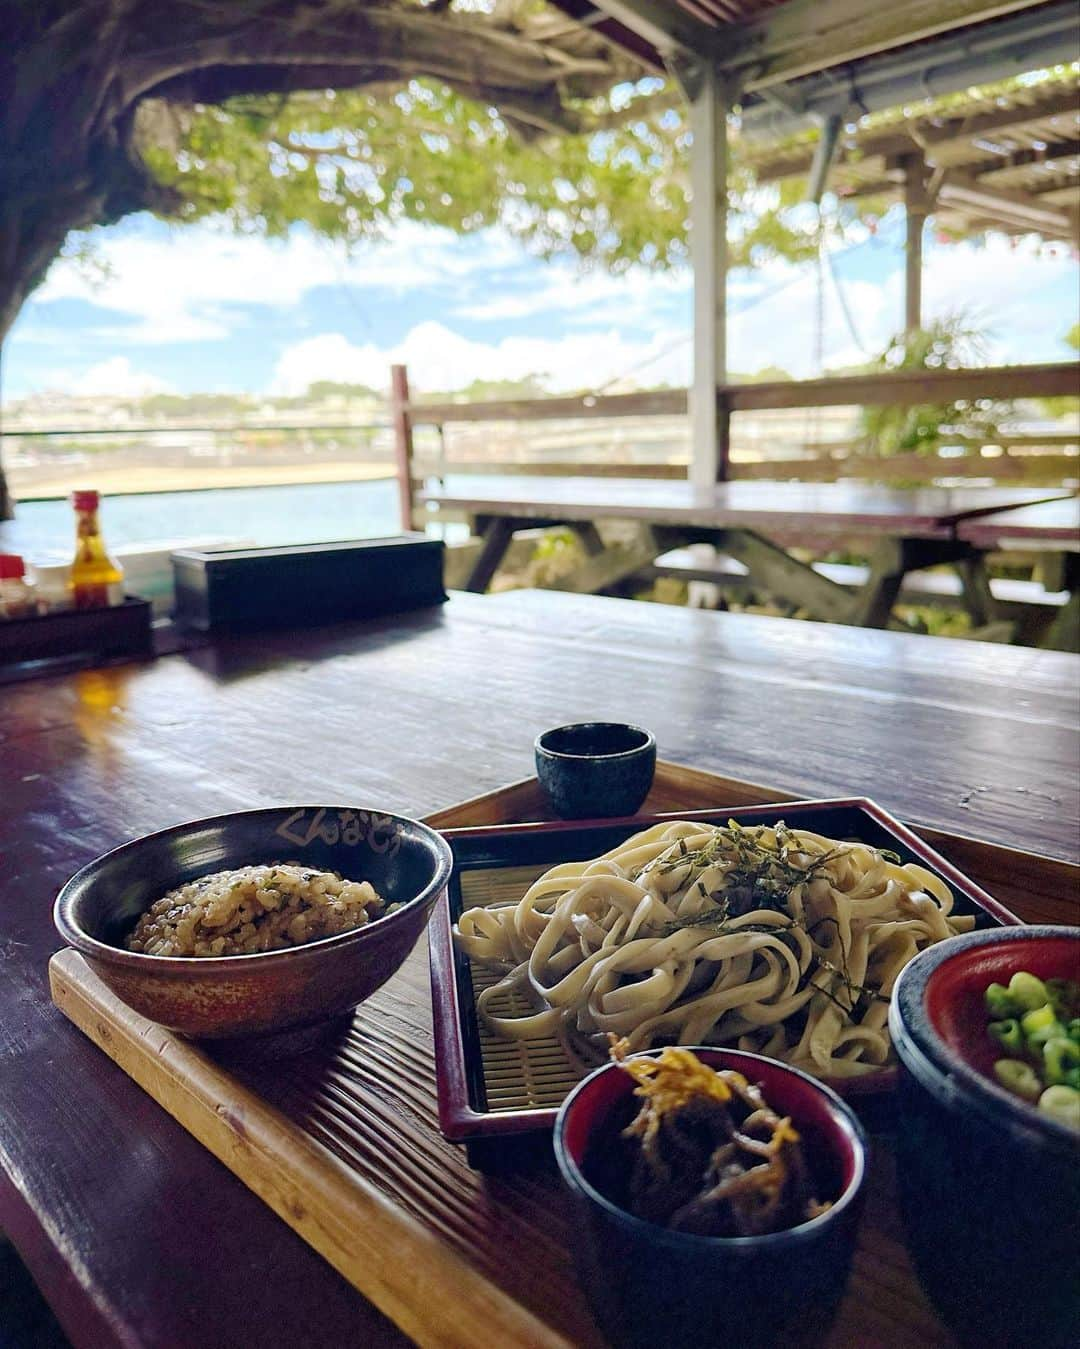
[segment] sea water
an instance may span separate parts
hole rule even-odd
[[[262,546],[343,540],[393,534],[400,530],[397,483],[391,479],[383,480],[242,488],[226,488],[147,494],[117,495],[102,499],[101,530],[109,548],[126,552],[131,545],[181,544],[185,540],[247,543]],[[16,503],[16,520],[0,524],[0,551],[21,553],[33,561],[63,560],[70,556],[74,529],[71,504],[65,499]]]

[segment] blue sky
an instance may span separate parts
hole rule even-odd
[[[5,351],[4,394],[7,399],[50,389],[70,393],[135,394],[156,390],[297,394],[318,378],[386,385],[390,361],[405,359],[416,388],[460,388],[472,379],[544,374],[551,390],[601,386],[619,380],[685,382],[689,373],[690,277],[685,273],[655,275],[636,269],[617,277],[533,258],[498,228],[464,239],[428,227],[404,224],[388,239],[347,253],[298,227],[285,242],[235,236],[211,224],[175,228],[141,215],[89,236],[108,273],[96,281],[69,259],[60,259],[22,313]],[[931,235],[927,243],[924,287],[928,315],[964,309],[990,330],[989,356],[1002,362],[1065,359],[1064,333],[1077,319],[1079,268],[1068,248],[994,238],[984,247],[937,244]],[[826,367],[853,363],[878,350],[900,323],[902,311],[902,218],[893,212],[874,234],[834,253],[824,288],[823,358]],[[753,272],[735,272],[730,281],[729,365],[737,373],[777,364],[800,377],[816,373],[816,283],[813,269],[777,263]]]

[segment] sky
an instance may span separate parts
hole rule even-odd
[[[301,393],[317,379],[387,387],[391,362],[405,361],[414,390],[458,390],[474,380],[541,375],[551,392],[612,384],[686,384],[690,371],[691,279],[687,271],[656,274],[637,268],[618,276],[534,258],[498,227],[464,239],[429,226],[403,223],[390,238],[346,252],[298,226],[281,242],[231,234],[213,223],[173,227],[143,214],[87,236],[106,274],[97,278],[72,259],[60,258],[25,307],[4,350],[4,400],[47,391],[133,397],[155,392]],[[814,268],[777,262],[753,271],[735,271],[729,281],[729,369],[741,374],[776,365],[799,377],[851,364],[867,359],[901,326],[903,307],[902,216],[893,211],[874,233],[833,251],[823,277],[821,338],[817,336],[818,287]],[[994,237],[982,247],[938,243],[930,230],[925,249],[924,304],[928,316],[963,310],[988,332],[988,359],[1005,363],[1066,359],[1072,354],[1061,338],[1077,320],[1080,267],[1068,247]]]

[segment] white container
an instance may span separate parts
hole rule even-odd
[[[70,564],[65,562],[55,563],[34,563],[33,568],[35,585],[39,601],[48,612],[58,612],[74,607],[69,586],[70,576]]]

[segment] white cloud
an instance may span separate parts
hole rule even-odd
[[[30,302],[31,306],[74,297],[138,322],[97,328],[92,335],[108,340],[162,343],[223,340],[231,335],[225,305],[256,304],[285,309],[297,305],[309,291],[320,286],[353,286],[398,292],[410,287],[430,286],[434,279],[456,279],[521,260],[521,250],[503,234],[491,230],[478,247],[468,250],[452,232],[406,223],[396,228],[393,240],[366,245],[352,253],[301,228],[282,240],[236,235],[210,224],[177,227],[163,235],[158,225],[139,232],[132,229],[94,231],[91,241],[107,272],[104,280],[95,279],[71,259],[58,258]]]
[[[577,278],[556,267],[545,286],[526,293],[497,295],[483,306],[463,306],[457,312],[471,317],[518,318],[557,307],[566,311],[569,333],[559,338],[509,337],[491,342],[469,340],[437,321],[420,322],[395,347],[353,343],[340,333],[326,333],[298,342],[282,353],[275,370],[274,388],[295,393],[321,377],[386,387],[390,363],[405,362],[415,387],[428,390],[462,388],[477,378],[511,378],[544,373],[552,391],[602,385],[626,375],[644,382],[684,383],[690,375],[690,343],[677,327],[658,328],[653,317],[659,300],[690,286],[688,277],[592,274]],[[898,254],[881,262],[881,280],[845,278],[840,258],[837,286],[826,276],[820,344],[817,332],[817,282],[814,269],[779,263],[756,275],[758,299],[740,274],[728,327],[728,366],[733,373],[748,374],[773,364],[802,379],[817,374],[819,348],[825,369],[859,364],[882,349],[903,324],[903,261]],[[925,311],[928,318],[964,308],[990,329],[989,358],[1004,361],[1057,359],[1064,355],[1059,333],[1074,320],[1062,317],[1061,295],[1075,295],[1076,265],[1066,254],[1040,256],[1036,247],[997,239],[980,249],[969,245],[929,246],[924,274]],[[578,330],[587,321],[594,326],[588,333]],[[850,325],[837,290],[842,290]]]
[[[488,229],[465,240],[446,230],[403,221],[390,238],[348,250],[297,227],[285,240],[236,235],[210,223],[180,227],[164,232],[160,225],[94,230],[90,240],[107,273],[102,281],[68,258],[59,258],[30,302],[31,308],[62,299],[80,299],[117,315],[87,334],[106,341],[166,343],[223,340],[230,336],[229,305],[259,304],[281,309],[295,307],[316,287],[353,287],[383,296],[450,282],[465,291],[472,277],[496,293],[462,302],[451,312],[474,321],[515,320],[545,313],[564,312],[573,326],[644,322],[660,300],[689,296],[691,281],[687,271],[656,274],[635,267],[617,277],[601,270],[583,273],[573,261],[556,261],[540,267],[504,229]]]
[[[90,367],[70,385],[69,392],[83,396],[143,397],[158,393],[172,392],[171,386],[165,381],[148,373],[135,371],[127,357],[118,356],[106,360]]]
[[[987,359],[1001,363],[1062,359],[1067,353],[1059,338],[1074,320],[1077,266],[1063,248],[1054,256],[1025,241],[1014,245],[998,235],[981,247],[970,244],[929,245],[925,252],[923,278],[924,314],[928,320],[961,310],[986,334]],[[760,299],[744,289],[735,297],[728,327],[728,365],[733,372],[748,373],[773,364],[802,379],[818,374],[817,283],[813,269],[776,263],[762,277]],[[836,258],[837,286],[826,273],[820,347],[826,370],[863,362],[880,351],[903,326],[904,280],[902,253],[898,249],[880,260],[880,280],[846,278],[843,253]],[[842,291],[851,322],[846,317],[836,290]]]
[[[296,395],[318,380],[364,383],[380,389],[388,385],[390,364],[401,363],[408,365],[412,387],[429,390],[451,390],[465,387],[477,379],[511,379],[541,373],[552,391],[602,386],[639,368],[646,378],[684,384],[689,374],[689,344],[678,331],[664,330],[637,339],[617,330],[552,338],[508,337],[492,343],[469,339],[430,319],[413,327],[396,346],[356,345],[340,333],[324,333],[287,347],[277,362],[272,388],[277,392]]]
[[[1038,245],[1029,240],[1014,243],[1000,235],[990,236],[983,248],[970,245],[943,246],[929,250],[922,277],[925,313],[936,316],[962,310],[989,333],[988,353],[990,360],[1010,362],[1063,359],[1068,353],[1060,338],[1076,319],[1077,264],[1063,245],[1041,254]],[[899,272],[889,279],[899,306],[902,276]]]
[[[680,345],[679,314],[689,320],[690,274],[581,272],[567,260],[539,266],[503,231],[495,229],[463,240],[449,232],[405,222],[384,242],[362,246],[352,254],[299,228],[286,241],[234,235],[209,224],[163,230],[136,224],[96,232],[94,241],[113,275],[98,288],[69,260],[58,261],[28,307],[68,297],[88,301],[114,314],[94,328],[66,325],[65,337],[122,344],[260,340],[254,324],[231,313],[230,305],[261,304],[287,314],[315,287],[350,288],[353,307],[362,308],[369,294],[371,331],[399,294],[409,293],[440,319],[419,323],[395,346],[358,343],[333,330],[297,341],[278,358],[273,387],[293,391],[320,377],[386,385],[389,363],[404,359],[418,388],[458,388],[477,378],[548,372],[551,389],[600,385],[640,366],[640,379],[682,382],[689,374],[689,344]],[[990,359],[1031,361],[1064,357],[1059,335],[1070,325],[1077,270],[1064,249],[1054,258],[997,237],[985,247],[927,245],[924,274],[925,311],[930,316],[961,308],[981,312],[993,333]],[[799,378],[817,373],[817,302],[814,269],[776,261],[752,272],[739,270],[729,280],[728,364],[738,374],[777,364]],[[836,267],[858,339],[853,336],[831,282],[826,283],[821,351],[827,368],[853,363],[880,349],[903,322],[902,254],[880,236],[867,253],[837,254]],[[553,328],[555,316],[565,336],[469,340],[452,330],[455,320]],[[141,379],[134,371],[106,361],[83,378]],[[17,341],[45,340],[32,329]],[[447,306],[446,287],[456,290],[456,300]]]
[[[687,270],[651,273],[642,268],[634,268],[617,275],[601,270],[582,272],[572,263],[553,262],[546,265],[543,284],[531,284],[525,289],[458,306],[454,311],[457,316],[483,321],[528,317],[542,313],[565,312],[574,326],[616,322],[635,324],[646,320],[660,302],[689,299],[692,289],[692,277]]]

